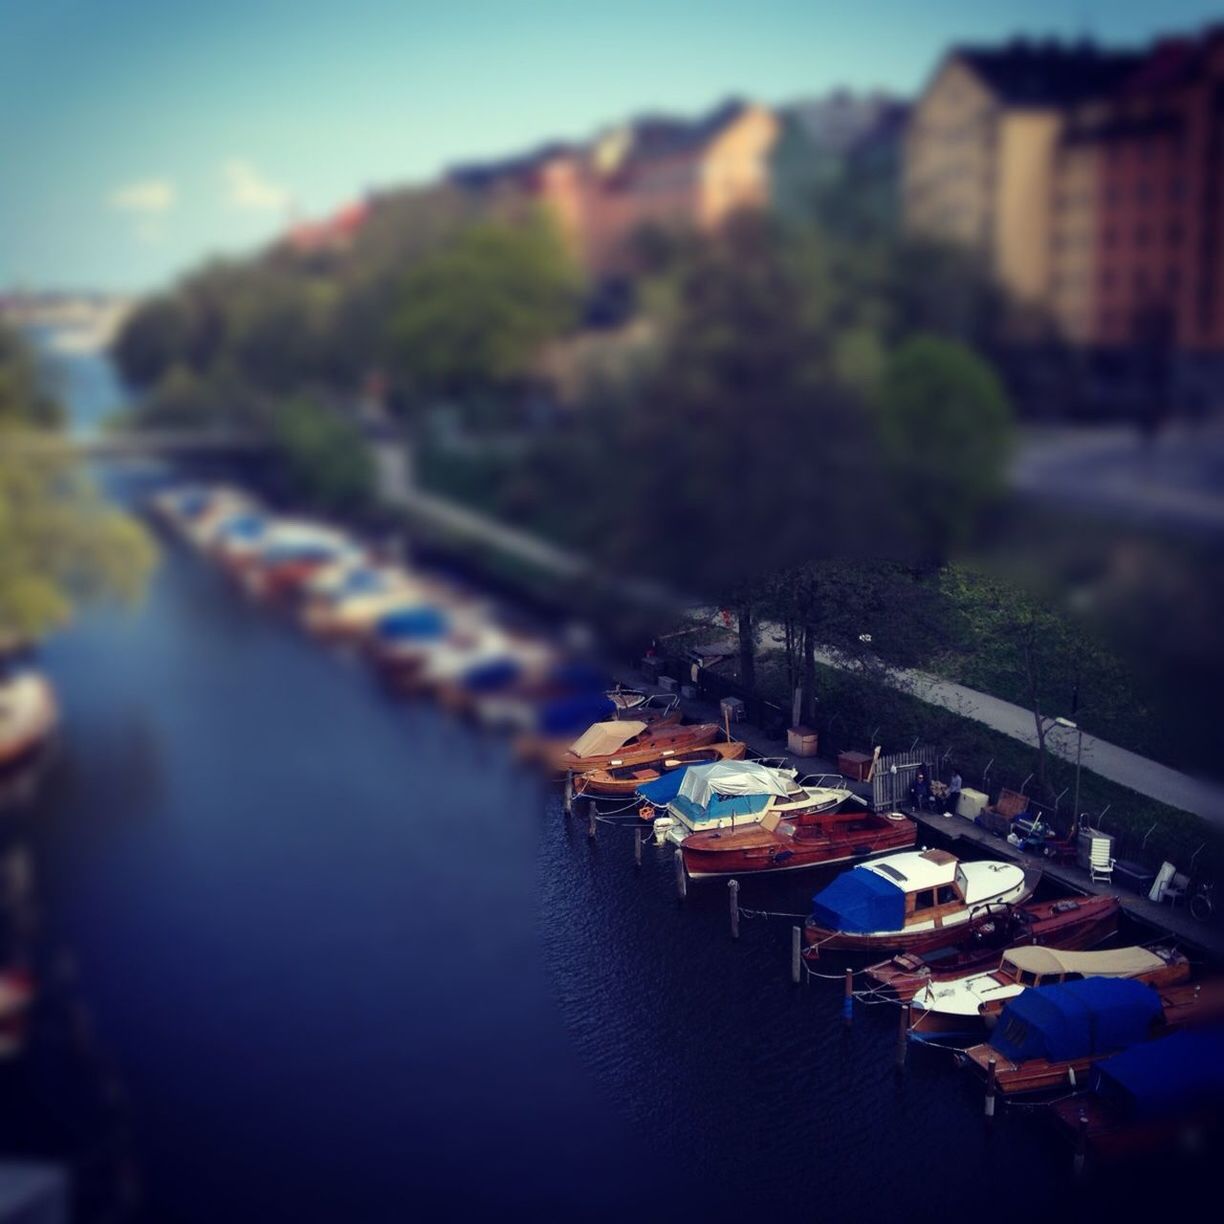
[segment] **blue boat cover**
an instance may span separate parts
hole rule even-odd
[[[680,766],[662,774],[652,781],[644,783],[637,788],[635,794],[655,806],[662,807],[668,806],[676,799],[689,766]]]
[[[462,677],[462,684],[469,691],[476,693],[493,693],[505,688],[514,683],[522,671],[522,665],[519,660],[509,657],[502,657],[477,664],[467,670]]]
[[[264,562],[273,565],[282,563],[311,562],[325,563],[336,557],[340,550],[336,545],[319,542],[305,542],[274,545],[264,550],[261,555]]]
[[[378,593],[387,588],[387,577],[376,569],[358,568],[346,574],[336,590],[336,597],[340,598]]]
[[[440,637],[446,632],[447,625],[446,618],[439,609],[431,606],[421,606],[391,612],[382,617],[377,623],[375,632],[379,638],[389,641],[399,641],[415,639],[430,639]]]
[[[538,716],[538,729],[544,735],[557,736],[583,731],[593,724],[614,716],[616,711],[615,703],[602,692],[578,694],[546,702],[540,706]]]
[[[610,679],[604,671],[594,664],[583,660],[569,660],[556,665],[551,672],[550,679],[551,683],[572,692],[606,691],[610,686]]]
[[[248,540],[256,539],[265,532],[267,521],[265,517],[256,513],[241,513],[226,519],[218,532],[220,537]]]
[[[1097,1091],[1135,1118],[1157,1116],[1203,1104],[1224,1103],[1224,1030],[1181,1031],[1160,1040],[1141,1043],[1099,1064],[1097,1075]]]
[[[702,806],[683,794],[677,793],[671,804],[693,827],[731,817],[754,814],[765,809],[771,796],[765,794],[745,795],[713,796],[709,804]],[[703,768],[700,766],[693,766],[689,768]]]
[[[1056,1062],[1121,1050],[1149,1038],[1153,1024],[1163,1016],[1160,996],[1147,984],[1133,980],[1092,977],[1079,981],[1028,988],[1006,1005],[989,1043],[1014,1062],[1043,1057]]]
[[[811,917],[816,924],[828,930],[853,933],[868,933],[900,930],[905,924],[905,894],[901,889],[883,877],[864,867],[857,867],[840,875],[829,885],[813,896]]]

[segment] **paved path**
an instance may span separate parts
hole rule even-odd
[[[1188,811],[1224,827],[1224,787],[1186,774],[1087,734],[1083,735],[1083,768],[1177,809]],[[1006,701],[924,673],[900,669],[892,673],[898,685],[923,700],[971,718],[1024,743],[1035,746],[1037,739],[1032,712]],[[1071,762],[1076,761],[1077,732],[1054,725],[1047,734],[1047,746],[1054,755]],[[838,659],[826,653],[820,655],[821,662],[838,667]]]
[[[1029,431],[1018,451],[1010,473],[1013,487],[1019,494],[1102,512],[1115,521],[1161,526],[1214,535],[1224,533],[1224,423],[1212,420],[1198,424],[1173,423],[1147,441],[1133,427],[1121,425],[1040,428]]]
[[[591,577],[591,567],[585,559],[435,495],[424,493],[412,485],[402,443],[384,438],[371,444],[383,499],[463,537],[483,541],[568,580]],[[1086,734],[1083,738],[1083,768],[1151,798],[1224,826],[1224,787],[1188,775]],[[1031,746],[1037,743],[1032,713],[1006,701],[923,673],[899,670],[892,673],[898,685],[924,700],[973,719]],[[1076,732],[1055,726],[1046,736],[1050,752],[1073,763],[1076,757]],[[636,594],[642,602],[663,601],[663,593],[642,583]],[[821,651],[819,659],[830,666],[840,666],[837,657]]]

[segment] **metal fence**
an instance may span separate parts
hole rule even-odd
[[[919,766],[926,766],[928,778],[934,778],[934,765],[938,755],[937,750],[930,745],[916,745],[908,751],[883,755],[878,760],[872,777],[873,803],[876,810],[894,809],[909,801],[914,779]]]

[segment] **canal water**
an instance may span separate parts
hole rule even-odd
[[[4,1071],[5,1100],[28,1111],[3,1125],[7,1150],[72,1156],[83,1188],[83,1212],[129,1202],[148,1220],[390,1221],[411,1218],[647,1218],[873,1220],[981,1215],[997,1221],[1057,1218],[1078,1201],[1068,1178],[1070,1158],[1028,1111],[1009,1109],[988,1129],[979,1087],[941,1051],[917,1050],[897,1073],[895,1009],[859,1005],[852,1026],[841,1021],[841,981],[789,982],[790,918],[745,918],[738,944],[730,939],[725,885],[696,885],[677,903],[669,852],[649,847],[635,870],[632,833],[604,824],[593,842],[498,740],[483,736],[427,705],[398,702],[383,694],[357,660],[309,642],[286,621],[248,603],[196,558],[168,544],[142,607],[90,611],[46,646],[44,661],[64,701],[64,735],[36,800],[6,818],[9,840],[28,850],[36,915],[31,932],[46,990],[24,1067]],[[745,907],[800,914],[821,876],[745,883]],[[106,484],[120,500],[143,496],[156,472],[113,468]],[[114,395],[106,370],[77,371],[63,385]]]

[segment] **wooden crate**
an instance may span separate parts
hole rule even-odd
[[[872,755],[851,751],[841,753],[838,758],[838,770],[846,778],[855,781],[865,781],[871,766]]]
[[[805,726],[793,726],[788,731],[787,740],[788,752],[793,755],[803,757],[815,757],[818,753],[818,733],[814,730]]]

